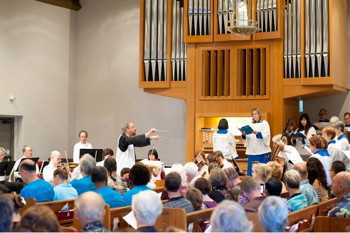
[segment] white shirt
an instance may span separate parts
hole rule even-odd
[[[303,162],[303,160],[298,152],[294,147],[289,145],[285,145],[283,151],[282,151],[278,154],[279,156],[280,157],[284,159],[286,164],[287,164],[287,168],[288,170],[292,169],[295,164],[301,162]],[[288,162],[289,160],[293,163]]]
[[[262,135],[262,139],[256,137],[258,136],[252,133],[248,135],[247,134],[245,139],[242,137],[244,145],[245,146],[247,147],[246,152],[247,155],[259,155],[271,152],[270,143],[270,129],[269,125],[267,121],[263,120],[262,122],[256,123],[252,123],[249,125],[253,130],[261,133]]]
[[[236,146],[236,141],[233,134],[229,131],[226,132],[228,133],[221,133],[215,132],[213,139],[213,151],[221,151],[225,159],[231,159],[232,157],[235,158],[239,155],[237,155]]]
[[[302,147],[305,145],[309,146],[309,142],[308,138],[312,137],[312,136],[316,135],[316,131],[314,127],[312,126],[311,126],[308,131],[306,135],[305,134],[305,130],[298,131],[301,133],[305,135],[307,137],[304,140],[304,144],[303,141],[296,139],[296,143],[294,145],[300,155],[310,155],[310,153],[305,149]],[[297,130],[294,132],[298,132]],[[292,142],[293,144],[293,139]]]
[[[344,149],[345,151],[350,149],[349,140],[348,142],[347,138],[345,134],[344,134],[340,135],[341,136],[335,138],[336,144],[339,144],[343,151]]]
[[[325,171],[327,180],[327,184],[330,185],[331,183],[330,172],[331,162],[332,164],[331,157],[329,156],[321,156],[321,155],[316,153],[309,157],[313,157],[319,159],[323,166]]]
[[[83,144],[80,142],[79,142],[74,145],[73,156],[73,162],[75,163],[79,163],[80,155],[80,149],[92,149],[93,147],[90,143],[86,142],[88,143]]]
[[[45,181],[50,182],[53,180],[53,174],[54,172],[57,168],[57,166],[53,166],[51,161],[47,166],[44,167],[43,172],[43,177]]]
[[[20,163],[24,157],[25,158],[27,157],[23,156],[17,160],[16,161],[12,171],[14,174],[15,179],[17,178],[21,178],[20,174],[18,173],[20,172],[16,172],[17,168],[19,167]],[[37,164],[36,165],[36,174],[40,173],[39,172],[39,168]]]

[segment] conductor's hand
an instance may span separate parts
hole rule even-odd
[[[161,136],[157,135],[153,135],[155,136],[151,136],[150,139],[150,140],[159,141],[161,140]]]
[[[147,137],[148,137],[152,134],[156,132],[156,129],[155,128],[151,128],[145,135]]]

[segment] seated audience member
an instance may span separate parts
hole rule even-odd
[[[284,184],[282,183],[283,167],[279,162],[275,161],[269,161],[266,165],[265,171],[266,177],[267,179],[271,177],[274,177],[280,180],[282,184],[282,192],[286,192],[287,191]]]
[[[129,189],[129,177],[130,171],[131,169],[126,167],[122,169],[120,173],[120,178],[121,176],[122,181],[126,183]]]
[[[214,151],[213,153],[215,157],[216,162],[218,162],[222,169],[229,168],[229,167],[233,167],[232,163],[230,162],[226,159],[224,157],[221,151]]]
[[[94,192],[89,191],[84,193],[77,198],[75,202],[75,215],[81,226],[83,227],[81,231],[84,232],[109,232],[103,225],[102,221],[103,221],[105,213],[104,209],[105,203],[101,195]]]
[[[309,137],[310,146],[309,144],[310,149],[313,154],[313,155],[310,156],[310,158],[316,158],[322,163],[326,176],[327,180],[327,184],[330,185],[331,183],[330,175],[329,172],[331,164],[331,158],[329,153],[327,149],[328,145],[327,146],[327,141],[322,137],[318,135],[315,136],[310,138]]]
[[[318,194],[319,200],[321,202],[329,199],[329,192],[330,188],[327,183],[327,180],[323,165],[322,165],[321,161],[316,158],[310,158],[307,162],[306,167],[307,165],[308,177],[309,183],[315,188]]]
[[[319,200],[317,192],[315,188],[309,183],[308,176],[308,172],[306,164],[306,162],[301,162],[296,164],[295,164],[293,168],[294,170],[298,171],[301,179],[299,188],[302,194],[306,197],[308,206],[319,203]]]
[[[350,131],[350,112],[346,112],[345,114],[344,112],[344,124],[345,130]]]
[[[108,186],[113,189],[117,191],[121,194],[124,194],[128,189],[127,183],[123,181],[121,177],[116,173],[117,169],[117,167],[116,160],[113,158],[108,158],[104,160],[104,167],[107,169],[108,173]]]
[[[0,207],[1,211],[0,224],[0,232],[8,232],[12,231],[13,224],[14,204],[12,200],[7,196],[3,194],[0,193]]]
[[[277,156],[284,159],[284,161],[287,166],[287,170],[291,169],[294,163],[295,165],[297,162],[301,162],[303,161],[299,153],[295,147],[288,144],[287,138],[284,135],[282,138],[282,134],[278,134],[272,138],[273,145],[275,149],[278,147],[278,152]]]
[[[181,176],[176,172],[172,172],[165,176],[164,188],[167,190],[169,196],[169,200],[164,205],[164,207],[177,208],[184,208],[187,213],[189,212],[193,212],[194,208],[191,202],[183,197],[180,192],[181,182]]]
[[[289,197],[288,202],[291,207],[293,211],[296,211],[307,207],[308,205],[307,200],[304,194],[302,194],[299,188],[300,186],[300,182],[301,180],[299,172],[295,170],[288,170],[284,175],[284,181],[286,185],[286,187],[289,193]]]
[[[20,165],[19,167],[19,171],[23,181],[26,185],[22,190],[21,189],[20,195],[25,198],[35,198],[36,202],[40,202],[53,201],[54,193],[53,188],[50,183],[38,178],[36,174],[36,164],[34,161],[30,160],[23,160]]]
[[[136,163],[131,169],[129,175],[129,180],[131,189],[129,191],[125,192],[123,196],[124,198],[124,204],[127,206],[131,205],[133,195],[134,195],[142,191],[151,190],[147,185],[150,180],[150,172],[148,168],[144,165],[140,163]]]
[[[209,197],[213,199],[215,202],[219,203],[225,199],[232,200],[232,197],[228,190],[226,186],[227,182],[227,177],[223,170],[220,168],[215,168],[210,171],[209,180],[210,184],[211,182],[212,189],[210,193],[209,192]]]
[[[288,209],[285,202],[282,198],[275,196],[269,196],[262,202],[258,210],[259,219],[263,228],[266,232],[284,232],[287,224],[288,216]]]
[[[107,148],[103,150],[102,154],[103,160],[99,162],[96,163],[96,166],[104,166],[104,164],[105,160],[109,158],[113,158],[114,152],[111,148]]]
[[[224,171],[226,175],[228,180],[227,181],[226,187],[229,189],[231,189],[238,185],[241,181],[241,178],[240,180],[239,175],[234,168],[226,168],[222,170]]]
[[[346,167],[342,161],[333,161],[330,170],[330,174],[332,181],[334,177],[334,176],[340,172],[345,171],[346,171]]]
[[[13,219],[14,227],[20,221],[21,217],[19,211],[19,209],[26,205],[26,203],[24,199],[21,195],[17,194],[13,194],[15,195],[11,196],[11,201],[13,201],[14,205]]]
[[[344,128],[344,123],[341,121],[339,121],[335,123],[331,126],[335,129],[336,134],[336,138],[335,139],[336,143],[340,145],[343,151],[344,150],[349,150],[350,148],[349,142],[345,134],[344,135],[345,126]]]
[[[247,204],[243,205],[243,209],[244,208],[246,212],[257,212],[259,207],[262,202],[266,197],[267,196],[262,196],[260,189],[260,185],[254,178],[250,177],[245,177],[247,178],[243,179],[240,185],[241,191],[242,189],[243,194],[249,201]]]
[[[211,189],[211,186],[208,180],[204,178],[201,178],[197,179],[194,185],[194,187],[201,191],[202,195],[203,203],[203,205],[205,209],[210,208],[217,206],[217,203],[212,199],[208,195]]]
[[[197,211],[202,209],[202,206],[204,210],[205,209],[207,208],[203,207],[203,199],[202,194],[200,190],[196,188],[191,188],[189,189],[188,189],[185,195],[185,198],[191,202],[194,208],[194,211]]]
[[[181,179],[181,182],[180,193],[183,197],[188,189],[188,185],[186,182],[187,178],[185,172],[184,167],[182,164],[176,163],[172,165],[170,172],[176,172],[180,175]],[[161,200],[165,200],[169,199],[169,197],[166,189],[164,189],[161,195]]]
[[[68,183],[69,175],[69,171],[67,171],[68,167],[62,167],[57,169],[56,169],[53,174],[54,192],[54,201],[62,200],[73,199],[77,198],[78,194],[75,188],[73,188],[71,184]]]
[[[264,193],[268,196],[280,196],[282,191],[282,182],[278,179],[274,177],[270,177],[265,183],[264,189]]]
[[[52,183],[53,179],[53,174],[57,167],[61,162],[61,156],[60,152],[56,151],[53,151],[51,152],[50,161],[48,165],[44,167],[43,172],[43,177],[45,181]]]
[[[139,193],[134,195],[132,202],[132,209],[134,213],[136,219],[137,225],[137,230],[141,232],[158,232],[158,231],[154,226],[156,221],[158,217],[162,212],[162,207],[163,207],[159,197],[155,192],[151,191],[143,191]]]
[[[333,179],[332,188],[332,193],[337,197],[338,201],[338,202],[335,207],[328,212],[328,216],[331,217],[350,217],[350,213],[349,215],[350,209],[350,173],[348,172],[344,172],[344,171],[335,175]]]
[[[243,208],[237,203],[233,201],[224,200],[216,207],[211,216],[210,221],[211,225],[207,232],[251,232],[253,227],[253,222],[249,221]]]
[[[91,179],[94,184],[96,189],[94,191],[102,196],[105,202],[105,203],[109,204],[111,209],[112,208],[123,207],[124,205],[124,200],[122,196],[116,191],[107,186],[107,179],[108,173],[106,168],[101,166],[97,166],[92,169],[91,174]]]
[[[253,163],[252,168],[252,177],[260,184],[264,184],[266,181],[266,164],[262,163]]]
[[[196,180],[197,179],[201,177],[200,173],[199,173],[197,165],[193,162],[189,162],[184,165],[184,169],[186,176],[186,183],[187,183],[189,188],[194,187],[194,183]]]
[[[342,150],[341,145],[337,144],[335,140],[334,140],[336,133],[335,134],[335,129],[331,127],[327,127],[322,129],[322,136],[325,140],[326,139],[328,145],[327,150],[329,153],[331,157],[331,161],[341,161],[345,163],[343,164],[349,164],[350,162],[349,158],[346,156],[345,155]]]
[[[27,230],[33,232],[59,232],[60,230],[60,226],[56,216],[52,209],[45,205],[35,205],[30,207],[23,213],[23,214],[20,221],[16,227],[17,228],[21,230]]]
[[[95,190],[95,186],[93,182],[91,180],[91,172],[94,167],[96,167],[96,162],[94,158],[89,154],[84,154],[81,158],[79,163],[80,169],[81,175],[82,173],[83,178],[74,180],[69,183],[77,190],[78,194],[79,195],[80,195],[85,192]]]

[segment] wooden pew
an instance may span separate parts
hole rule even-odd
[[[159,193],[163,192],[163,187],[157,187],[152,189],[154,190],[152,191],[156,191],[154,192]]]
[[[37,205],[45,205],[52,209],[53,211],[56,215],[58,219],[61,226],[72,226],[73,224],[73,211],[71,211],[67,213],[59,213],[59,212],[62,208],[64,206],[68,203],[68,208],[69,210],[73,210],[74,208],[74,203],[76,199],[70,199],[66,200],[54,201],[49,202],[45,202],[37,203]]]
[[[252,232],[265,232],[265,231],[262,226],[260,221],[259,216],[257,212],[246,212],[247,216],[248,219],[253,222],[254,226],[253,227]]]
[[[163,207],[163,211],[162,213],[157,219],[155,226],[160,232],[165,232],[168,227],[171,226],[187,231],[186,217],[186,213],[184,209],[182,208],[173,208]]]
[[[288,215],[288,226],[291,226],[299,222],[300,221],[306,219],[311,225],[312,220],[312,217],[317,215],[318,213],[318,205],[315,205],[293,212]],[[310,231],[311,229],[312,228],[308,228],[304,230],[302,231]]]
[[[106,229],[110,230],[111,222],[110,215],[108,214],[110,211],[110,209],[109,204],[105,204],[105,209],[104,207],[105,213],[105,215],[103,220],[103,224]],[[79,233],[82,229],[82,227],[79,222],[77,218],[76,220],[76,215],[74,214],[73,222],[73,226]]]
[[[193,223],[193,232],[202,232],[200,225],[202,222],[211,220],[210,219],[211,215],[215,208],[208,208],[210,209],[206,209],[193,212],[190,213],[186,213],[186,226],[187,226],[191,223]]]
[[[318,212],[318,216],[327,216],[329,211],[330,210],[336,205],[338,201],[337,198],[332,198],[332,199],[322,202],[318,204],[319,209]]]
[[[114,224],[114,219],[117,218],[118,220],[118,226],[121,227],[128,227],[128,223],[122,218],[126,215],[131,211],[131,206],[125,206],[127,207],[122,207],[114,208],[110,209],[108,213],[110,220],[110,226],[106,229],[113,230]],[[107,212],[106,213],[107,215]]]
[[[60,232],[78,232],[78,230],[72,227],[65,227],[61,226],[60,228]]]
[[[315,219],[314,227],[313,231],[316,232],[348,232],[349,230],[350,222],[350,218],[333,217],[319,216]]]
[[[24,199],[26,203],[26,205],[19,209],[19,212],[21,216],[22,216],[25,211],[30,207],[36,205],[36,199],[34,198],[24,198]]]
[[[164,186],[164,184],[165,180],[156,180],[155,183],[156,187],[159,188],[161,187],[162,189]]]

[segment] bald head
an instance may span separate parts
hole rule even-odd
[[[298,162],[300,163],[296,163],[293,167],[293,169],[299,172],[301,179],[302,180],[303,180],[307,179],[308,175],[307,166],[306,167],[306,162]]]
[[[350,193],[350,173],[345,171],[341,172],[340,172],[334,176],[332,184],[332,191],[334,195],[338,198],[340,198],[349,193]]]
[[[84,226],[87,224],[91,222],[98,221],[102,221],[103,218],[105,213],[104,214],[104,209],[105,203],[101,195],[94,192],[89,191],[82,194],[77,198],[75,202],[75,206],[78,218],[82,226]]]

